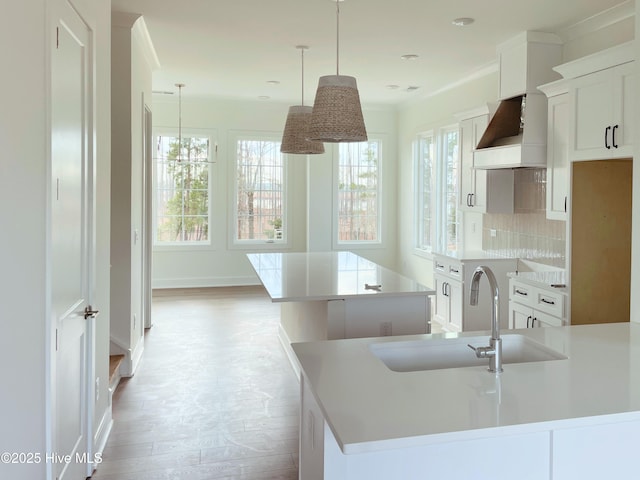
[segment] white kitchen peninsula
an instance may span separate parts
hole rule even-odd
[[[284,347],[290,353],[290,343],[295,342],[362,337],[370,337],[424,333],[429,332],[430,310],[430,297],[435,291],[351,252],[297,252],[293,253],[256,253],[246,255],[273,302],[281,303],[280,337]]]
[[[640,441],[640,324],[620,323],[514,330],[503,333],[503,340],[513,333],[567,358],[523,363],[505,363],[503,374],[489,373],[485,365],[429,370],[393,371],[372,353],[395,343],[394,348],[414,347],[416,342],[433,342],[434,346],[450,341],[465,344],[479,333],[454,333],[386,338],[340,340],[292,345],[302,367],[300,478],[307,480],[445,479],[450,480],[487,479],[583,480],[608,478],[629,479],[638,477],[637,446]]]

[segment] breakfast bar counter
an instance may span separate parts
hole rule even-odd
[[[412,280],[351,252],[332,252],[256,253],[246,255],[273,302],[281,303],[280,339],[297,371],[297,362],[291,352],[290,346],[292,342],[428,333],[430,328],[430,296],[436,292]]]
[[[292,345],[302,368],[301,446],[300,467],[303,479],[366,480],[395,478],[410,479],[548,479],[559,480],[617,478],[634,478],[637,474],[636,447],[640,440],[640,324],[623,323],[513,330],[502,334],[505,349],[510,341],[537,349],[509,362],[506,352],[503,374],[489,373],[487,358],[478,363],[467,343],[478,345],[489,338],[488,332],[454,333],[386,338],[340,340]]]

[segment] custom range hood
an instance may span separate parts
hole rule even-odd
[[[560,76],[551,68],[561,63],[561,40],[555,34],[527,31],[498,46],[497,50],[499,58],[499,104],[474,152],[474,169],[490,169],[532,167],[546,167],[547,107],[547,97],[536,88],[540,85],[556,80]]]

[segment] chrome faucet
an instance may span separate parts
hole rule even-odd
[[[471,281],[470,296],[470,305],[474,306],[478,304],[479,283],[483,274],[485,274],[489,282],[493,298],[492,313],[491,336],[489,346],[485,347],[476,347],[468,345],[476,354],[478,358],[490,358],[489,371],[498,373],[503,371],[502,366],[502,341],[500,337],[499,311],[498,286],[494,275],[490,268],[485,266],[480,266],[476,268]]]

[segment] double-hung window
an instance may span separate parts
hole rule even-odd
[[[414,142],[414,176],[416,181],[415,196],[416,227],[415,246],[417,250],[425,252],[439,251],[444,252],[457,250],[460,237],[460,214],[457,207],[459,192],[459,133],[457,127],[446,127],[434,132],[430,132],[419,135]]]
[[[371,140],[367,142],[351,143],[340,143],[338,147],[337,223],[338,243],[381,243],[381,140]]]
[[[154,201],[155,245],[210,244],[210,220],[209,185],[211,160],[210,155],[210,137],[206,135],[187,135],[180,138],[176,135],[156,135],[156,146],[154,166],[155,197]]]
[[[235,137],[235,182],[234,203],[235,207],[233,235],[233,240],[236,245],[266,243],[286,243],[287,237],[286,188],[285,156],[280,151],[280,139],[272,138],[263,134],[242,134]]]

